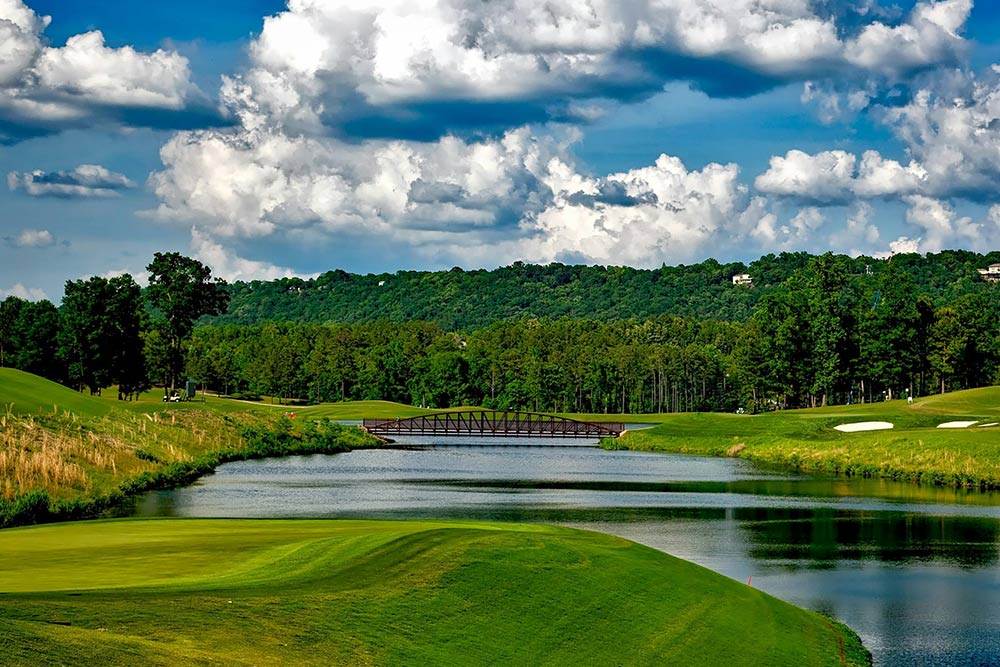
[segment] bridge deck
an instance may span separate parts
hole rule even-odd
[[[599,423],[578,421],[547,414],[497,411],[464,411],[441,413],[405,419],[364,419],[363,428],[373,434],[381,436],[446,436],[589,438],[618,437],[624,429],[624,423]]]

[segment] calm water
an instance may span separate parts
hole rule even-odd
[[[140,516],[453,518],[551,522],[616,534],[692,561],[766,591],[790,602],[835,616],[858,631],[880,666],[1000,666],[1000,495],[918,487],[875,481],[817,478],[765,470],[741,461],[552,446],[551,440],[538,447],[434,447],[353,452],[335,456],[294,457],[228,464],[189,488],[146,495],[135,508]]]

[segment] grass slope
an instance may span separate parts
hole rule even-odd
[[[133,402],[117,401],[117,392],[106,392],[102,398],[81,394],[33,375],[5,368],[0,371],[0,427],[0,526],[93,516],[142,491],[190,483],[224,461],[296,453],[330,453],[356,447],[377,445],[375,439],[355,429],[316,419],[282,420],[282,410],[258,408],[220,399],[178,404],[163,403],[157,393]]]
[[[154,520],[80,523],[0,531],[0,666],[24,666],[44,664],[159,665],[700,665],[839,666],[868,664],[868,656],[855,635],[843,626],[694,565],[619,538],[549,526],[455,522]]]
[[[984,423],[1000,421],[1000,387],[992,387],[923,398],[910,405],[903,401],[776,412],[752,416],[721,414],[670,414],[656,428],[632,432],[605,446],[715,456],[734,456],[806,470],[824,471],[947,485],[1000,488],[1000,430],[996,427],[952,430],[936,428],[945,421],[976,420]],[[896,427],[890,431],[842,433],[833,429],[838,424],[863,421],[889,421]]]
[[[79,392],[32,374],[9,368],[0,368],[0,408],[9,408],[13,412],[19,414],[52,412],[62,410],[67,410],[83,416],[93,417],[106,414],[111,408],[109,403]]]

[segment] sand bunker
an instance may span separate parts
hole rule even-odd
[[[997,421],[992,423],[981,424],[980,423],[979,428],[991,427],[998,426],[998,425]]]
[[[972,421],[954,421],[943,423],[938,425],[937,428],[949,428],[953,429],[958,428],[967,428],[976,424],[978,420]]]
[[[871,421],[867,422],[863,422],[844,424],[833,427],[837,430],[843,432],[852,432],[871,431],[892,429],[894,426],[891,422],[877,421]]]

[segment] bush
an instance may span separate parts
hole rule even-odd
[[[48,522],[51,518],[50,506],[51,502],[47,492],[35,490],[22,494],[9,501],[3,501],[0,505],[0,527],[5,527],[19,525],[30,525]]]

